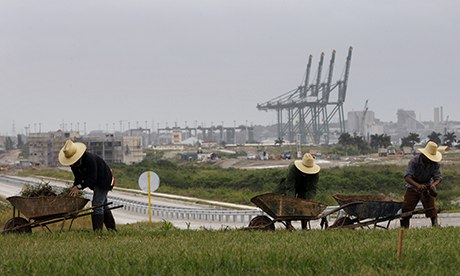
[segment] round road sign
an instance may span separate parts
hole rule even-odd
[[[159,188],[160,182],[159,176],[154,172],[150,171],[146,171],[141,174],[138,180],[138,183],[141,190],[145,192],[148,192],[148,179],[150,173],[150,192],[153,192]]]

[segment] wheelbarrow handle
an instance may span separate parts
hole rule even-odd
[[[359,201],[355,202],[351,202],[337,207],[327,212],[323,213],[318,216],[318,218],[322,218],[326,217],[343,209],[348,207],[357,205],[362,204],[365,202]]]

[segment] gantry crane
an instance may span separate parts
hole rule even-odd
[[[340,132],[345,132],[345,121],[344,117],[343,104],[345,100],[352,55],[352,46],[348,51],[343,78],[333,83],[332,81],[336,50],[333,50],[330,62],[326,81],[322,83],[321,78],[325,53],[321,53],[316,76],[314,83],[309,82],[312,60],[312,55],[309,56],[307,66],[304,83],[296,88],[270,100],[261,104],[257,104],[257,108],[264,111],[273,110],[277,111],[277,116],[278,138],[287,137],[290,141],[294,141],[296,134],[300,134],[300,139],[302,143],[325,144],[329,144],[329,124],[334,116],[338,113]],[[331,99],[334,90],[338,90],[335,98]],[[283,115],[287,115],[287,121],[283,120]]]

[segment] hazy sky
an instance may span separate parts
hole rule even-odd
[[[88,130],[99,128],[113,130],[122,128],[141,126],[174,125],[185,126],[220,124],[268,124],[276,122],[276,113],[259,111],[255,106],[298,87],[303,81],[308,55],[313,54],[313,74],[316,69],[321,52],[325,52],[325,66],[329,63],[332,50],[336,50],[335,82],[341,76],[349,46],[354,47],[345,110],[362,110],[367,98],[369,107],[381,121],[396,121],[397,108],[414,110],[420,120],[433,120],[433,107],[443,106],[445,116],[452,120],[460,120],[458,98],[460,83],[460,0],[390,0],[386,1],[352,0],[311,1],[305,0],[163,0],[44,0],[38,1],[0,0],[0,81],[1,107],[0,134],[12,133],[13,121],[17,132],[24,132],[24,127],[30,125],[32,130],[58,130],[64,122],[68,128],[83,130],[84,121]]]

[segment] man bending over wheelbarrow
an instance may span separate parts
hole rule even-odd
[[[112,189],[114,182],[112,171],[103,159],[96,155],[86,151],[86,145],[82,143],[74,142],[68,139],[59,153],[58,159],[62,165],[70,167],[74,175],[74,183],[70,193],[71,196],[76,196],[80,190],[89,187],[93,192],[92,206],[100,206],[96,208],[95,208],[92,214],[92,225],[94,231],[102,231],[104,223],[108,230],[116,231],[116,224],[112,212],[108,209],[107,205],[102,206],[107,203],[107,194]]]
[[[289,196],[293,196],[304,199],[312,199],[316,196],[317,184],[319,180],[319,175],[320,167],[315,162],[313,156],[309,153],[304,153],[302,160],[296,160],[289,165],[286,178],[282,180],[276,188],[275,193],[283,194]],[[290,230],[294,230],[291,221],[286,221],[286,227]],[[307,221],[302,219],[301,223],[302,229],[307,229]]]
[[[435,206],[436,186],[439,185],[442,179],[440,169],[440,162],[442,158],[442,155],[440,151],[444,151],[444,147],[439,147],[434,141],[429,141],[423,149],[417,149],[421,152],[409,161],[406,173],[404,178],[407,183],[406,186],[407,188],[404,197],[404,201],[402,209],[402,213],[413,211],[415,208],[419,200],[422,202],[424,209],[431,209],[425,212],[426,216],[430,218],[432,226],[438,226],[437,211]],[[401,227],[409,228],[411,215],[406,217],[401,218],[400,223]]]

